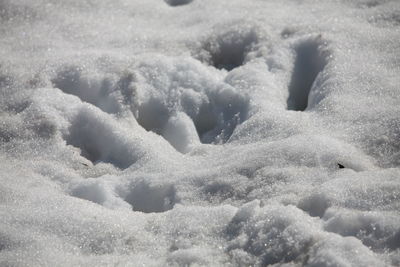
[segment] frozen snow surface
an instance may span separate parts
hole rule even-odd
[[[105,0],[0,0],[0,266],[364,266],[400,266],[400,1],[395,0]]]

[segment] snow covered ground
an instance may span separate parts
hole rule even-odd
[[[354,266],[400,266],[400,2],[396,0],[285,0],[0,0],[0,266]]]

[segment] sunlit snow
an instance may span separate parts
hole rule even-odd
[[[0,266],[364,266],[400,266],[400,2],[396,0],[113,0],[0,0]]]

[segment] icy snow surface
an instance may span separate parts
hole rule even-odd
[[[87,0],[0,0],[0,266],[400,266],[400,0],[353,0]]]

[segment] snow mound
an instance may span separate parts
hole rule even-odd
[[[178,113],[174,116],[171,116],[168,121],[163,131],[163,137],[178,151],[182,153],[186,153],[190,151],[192,146],[198,145],[200,142],[197,132],[192,120],[184,113]]]

